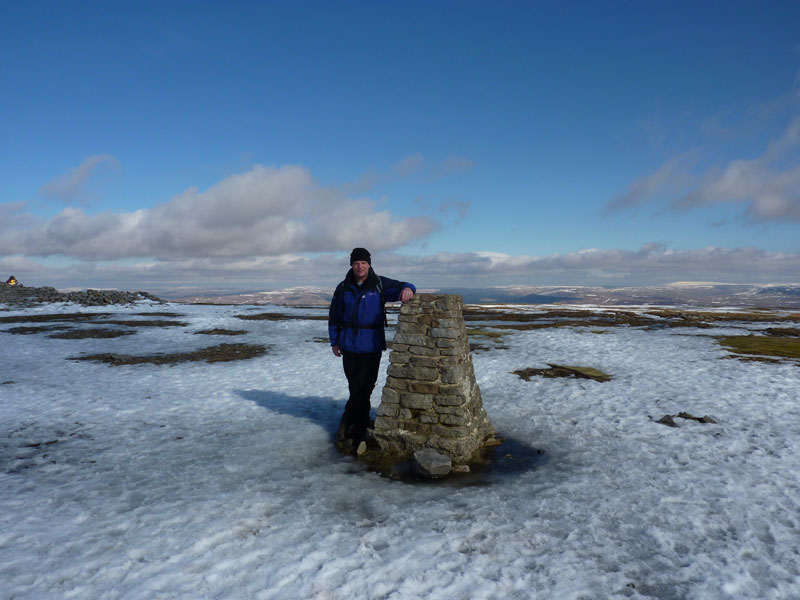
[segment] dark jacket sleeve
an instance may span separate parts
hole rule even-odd
[[[416,288],[413,284],[381,276],[381,278],[384,290],[384,299],[388,302],[395,302],[400,300],[400,294],[402,290],[407,287],[411,289],[416,294]]]
[[[338,345],[339,343],[339,334],[341,330],[341,318],[340,309],[341,305],[340,298],[343,291],[343,282],[337,286],[332,299],[329,310],[328,328],[329,330],[329,338],[331,346]]]

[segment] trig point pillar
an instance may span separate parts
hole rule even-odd
[[[430,294],[420,293],[401,307],[396,332],[389,357],[390,363],[374,427],[374,437],[383,453],[407,458],[419,449],[430,448],[448,455],[454,465],[472,463],[487,442],[493,441],[495,432],[483,407],[480,391],[476,381],[462,311],[462,299],[459,295]]]

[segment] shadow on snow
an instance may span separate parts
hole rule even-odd
[[[290,396],[284,393],[253,389],[254,390],[233,390],[237,395],[273,412],[303,419],[316,424],[329,433],[332,445],[335,438],[335,432],[344,409],[346,401],[329,397],[307,396]]]
[[[344,409],[345,400],[328,397],[310,396],[295,397],[282,393],[263,390],[234,390],[237,395],[270,411],[302,419],[316,424],[328,433],[332,450],[335,442],[335,432]],[[447,479],[448,483],[460,486],[483,485],[500,481],[540,467],[549,462],[543,450],[535,448],[524,442],[511,438],[505,438],[500,446],[488,449],[485,464],[475,465],[472,473]],[[428,480],[418,480],[411,472],[410,463],[403,463],[393,477],[409,483],[426,483]]]

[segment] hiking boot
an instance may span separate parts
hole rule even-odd
[[[348,437],[348,428],[349,428],[343,416],[340,422],[336,433],[335,438],[337,444],[344,442]]]
[[[352,439],[346,438],[341,441],[337,441],[335,445],[338,451],[344,454],[352,454],[354,451],[354,443]]]
[[[361,442],[366,440],[367,435],[366,434],[366,429],[359,427],[353,427],[349,437],[354,440],[356,445],[357,445]]]

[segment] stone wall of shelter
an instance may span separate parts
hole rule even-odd
[[[386,381],[374,426],[374,437],[383,452],[407,458],[419,449],[431,448],[447,454],[455,465],[471,463],[487,442],[494,439],[495,432],[483,407],[480,390],[476,382],[463,315],[462,298],[457,295],[431,294],[420,293],[401,307],[395,336],[392,344]]]

